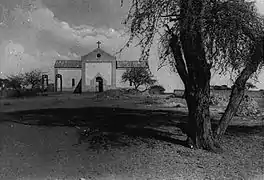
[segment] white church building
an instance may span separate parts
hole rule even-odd
[[[100,42],[97,42],[98,46],[95,50],[83,56],[81,56],[81,60],[56,60],[54,65],[55,77],[55,91],[61,91],[84,92],[88,91],[93,92],[101,92],[110,89],[122,88],[126,87],[130,87],[130,82],[124,83],[121,80],[122,75],[126,70],[126,68],[137,67],[146,67],[149,65],[145,62],[135,61],[117,61],[116,57],[102,50],[100,46]]]

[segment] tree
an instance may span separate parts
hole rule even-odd
[[[14,89],[17,93],[18,98],[21,94],[21,89],[23,88],[24,80],[24,76],[23,74],[19,74],[17,75],[11,75],[7,77],[7,87],[10,88]]]
[[[122,81],[123,83],[128,82],[132,83],[134,86],[135,90],[138,90],[139,86],[143,85],[147,87],[146,88],[147,90],[149,86],[154,84],[156,81],[157,80],[153,79],[153,75],[152,74],[148,68],[139,67],[135,67],[133,68],[127,68],[125,72],[122,75]]]
[[[8,79],[1,79],[0,77],[0,86],[1,88],[5,88],[8,83]]]
[[[33,70],[29,72],[26,72],[24,76],[24,81],[25,85],[28,85],[26,86],[30,85],[31,87],[31,89],[37,88],[41,86],[42,77],[42,73],[41,71],[36,69],[37,70]]]
[[[134,39],[139,39],[139,43],[141,47],[141,61],[148,60],[150,49],[154,41],[155,37],[159,37],[160,41],[159,51],[161,62],[168,62],[178,73],[185,87],[185,97],[189,112],[187,139],[195,147],[210,150],[215,152],[222,151],[219,142],[228,125],[235,114],[244,95],[246,81],[255,73],[258,71],[263,64],[263,53],[264,27],[263,19],[258,14],[254,2],[249,2],[245,0],[231,0],[227,1],[217,0],[132,0],[129,13],[124,23],[129,27],[130,37],[125,47],[128,47]],[[211,127],[210,113],[209,110],[211,69],[219,70],[225,72],[230,69],[237,75],[231,94],[228,106],[217,127],[214,133]]]

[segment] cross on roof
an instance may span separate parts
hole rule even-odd
[[[97,41],[98,48],[100,48],[100,46],[101,42],[99,41]]]

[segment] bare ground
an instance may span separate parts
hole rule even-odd
[[[158,180],[191,179],[264,179],[264,129],[263,116],[255,119],[236,117],[229,128],[223,140],[222,145],[225,150],[224,154],[214,154],[200,150],[193,150],[187,147],[184,141],[186,137],[183,131],[186,121],[186,108],[170,108],[161,106],[144,97],[134,96],[124,97],[117,99],[105,99],[96,98],[92,95],[61,95],[15,100],[5,99],[0,102],[0,179],[28,179],[32,180],[57,179],[75,180],[79,178],[94,179],[137,179],[141,180],[150,179]],[[219,117],[217,108],[212,109],[214,123]],[[84,133],[87,127],[96,131],[92,134]],[[180,103],[184,104],[184,100],[178,99]]]

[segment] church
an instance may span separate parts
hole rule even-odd
[[[101,42],[97,42],[98,47],[89,53],[83,56],[81,56],[80,60],[56,60],[54,65],[55,77],[55,91],[61,91],[84,92],[102,92],[106,90],[120,88],[126,88],[131,86],[130,82],[122,83],[122,75],[126,70],[126,68],[139,67],[146,67],[148,66],[147,62],[133,61],[122,61],[116,60],[116,57],[104,51],[100,46]]]

